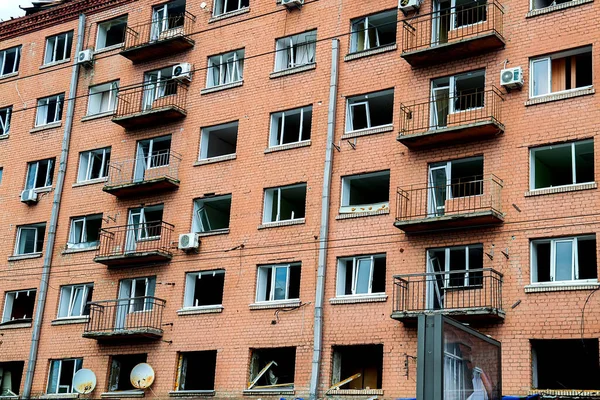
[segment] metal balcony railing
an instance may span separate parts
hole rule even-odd
[[[181,37],[186,37],[194,31],[194,25],[196,20],[195,16],[187,11],[183,12],[185,13],[159,19],[152,19],[151,21],[127,28],[125,36],[124,51],[137,47],[151,44],[155,44]]]
[[[413,18],[403,21],[402,53],[418,51],[442,45],[474,38],[489,33],[494,33],[503,36],[503,20],[504,10],[502,5],[497,0],[489,0],[484,4],[473,3],[476,5],[447,8],[432,13],[419,15]]]
[[[184,114],[187,106],[188,85],[173,79],[156,82],[146,83],[128,88],[120,89],[117,95],[117,107],[114,118],[116,119],[159,111],[163,109],[175,109]]]
[[[140,297],[98,301],[87,303],[90,307],[90,316],[84,330],[84,335],[89,336],[100,335],[113,336],[122,333],[128,336],[132,331],[145,332],[150,332],[154,334],[162,334],[162,328],[163,314],[166,302],[167,301],[149,296]]]
[[[429,312],[441,310],[452,311],[484,309],[502,311],[502,294],[503,274],[491,268],[482,268],[480,269],[419,273],[394,276],[394,297],[393,301],[395,313],[410,313]]]
[[[419,185],[412,185],[406,189],[398,188],[397,193],[397,206],[396,221],[407,221],[448,216],[464,215],[486,211],[490,211],[501,214],[501,193],[504,182],[493,174],[486,178],[479,176],[437,185],[433,184]]]
[[[166,150],[153,154],[132,159],[120,160],[110,160],[108,167],[108,179],[106,183],[106,187],[141,183],[164,178],[178,181],[179,177],[178,173],[181,162],[181,155],[173,151]]]
[[[100,231],[100,244],[96,254],[96,258],[103,257],[117,257],[121,256],[125,257],[138,254],[159,252],[172,257],[171,248],[171,240],[174,229],[173,225],[163,221],[152,221],[115,227],[103,228]]]
[[[504,98],[500,90],[495,87],[487,89],[476,90],[451,96],[448,89],[432,93],[431,99],[409,103],[401,103],[400,108],[400,134],[408,136],[442,129],[463,127],[478,123],[489,122],[502,126],[502,105]]]

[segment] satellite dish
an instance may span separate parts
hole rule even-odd
[[[72,384],[74,389],[77,393],[84,394],[89,394],[95,389],[96,385],[96,377],[93,371],[86,369],[81,369],[74,374]]]
[[[153,369],[149,364],[145,363],[140,363],[133,368],[130,375],[130,379],[131,383],[135,388],[140,389],[145,389],[149,387],[153,384],[155,377],[155,373]]]

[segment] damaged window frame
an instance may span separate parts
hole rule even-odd
[[[150,111],[154,106],[154,101],[170,96],[176,95],[178,88],[178,81],[174,79],[172,74],[173,68],[172,66],[165,67],[145,72],[144,75],[143,94],[142,105],[142,111]]]
[[[348,96],[346,103],[346,122],[345,131],[347,134],[377,128],[382,128],[390,126],[393,126],[394,89],[392,88],[360,95]],[[370,100],[379,97],[389,97],[389,99],[384,99],[384,101],[389,101],[390,105],[389,110],[384,110],[382,114],[388,111],[390,115],[385,115],[383,119],[389,119],[389,122],[374,126],[372,122],[373,116],[370,104]],[[354,126],[354,119],[357,107],[363,107],[365,111],[365,119],[366,127],[356,129]]]
[[[152,25],[150,35],[150,42],[154,42],[164,40],[174,36],[178,30],[183,28],[185,22],[186,8],[187,5],[185,0],[172,0],[165,3],[152,7]]]
[[[542,1],[540,0],[530,0],[530,10],[541,10],[554,6],[558,6],[558,5],[570,3],[576,1],[574,0],[553,0],[547,1],[549,4],[541,6],[541,7],[536,6],[536,1]]]
[[[243,81],[245,48],[239,49],[219,54],[208,57],[208,65],[207,72],[206,89],[210,88],[223,86]],[[218,80],[215,82],[215,74],[218,74]]]
[[[72,42],[73,38],[73,30],[68,32],[62,33],[48,37],[46,39],[45,51],[44,56],[44,61],[43,65],[48,65],[65,61],[69,60],[71,55]],[[58,49],[60,43],[61,37],[64,41],[62,44],[63,49]]]
[[[230,13],[234,13],[241,10],[250,8],[249,7],[250,0],[214,0],[213,7],[213,17],[217,17],[230,14]],[[227,11],[227,6],[232,3],[237,3],[237,8]]]
[[[67,358],[65,359],[58,359],[50,360],[50,367],[48,377],[46,393],[49,394],[63,394],[76,393],[73,386],[73,377],[78,370],[82,369],[83,363],[83,358]],[[69,363],[73,363],[69,384],[60,384],[63,377],[63,368],[65,363]]]
[[[592,88],[593,86],[593,47],[590,45],[579,48],[567,50],[538,57],[530,58],[530,70],[529,99],[537,98],[546,96],[567,93]],[[568,68],[572,71],[568,76],[566,71],[567,66],[565,61],[565,81],[567,77],[575,79],[575,83],[570,82],[573,87],[566,89],[553,91],[552,84],[552,60],[570,59],[571,63]],[[590,71],[589,84],[577,87],[577,72],[572,70],[574,58],[571,57],[589,53],[590,57]],[[541,76],[535,76],[538,70]]]
[[[0,398],[19,398],[19,391],[24,369],[25,365],[24,361],[10,361],[6,362],[0,362]]]
[[[35,310],[35,300],[37,292],[37,289],[22,289],[24,290],[7,291],[4,296],[5,300],[3,308],[2,319],[0,325],[5,324],[21,323],[22,322],[26,323],[32,321]],[[28,297],[33,296],[31,300],[31,316],[25,313],[22,318],[15,318],[13,315],[14,311],[14,304],[16,299],[17,301],[20,295],[22,296],[24,295]]]
[[[341,389],[342,386],[350,384],[357,379],[363,378],[362,386],[364,386],[364,378],[360,372],[347,377],[342,376],[344,353],[349,353],[353,351],[357,351],[359,347],[366,353],[372,356],[380,358],[379,360],[369,360],[378,364],[377,369],[377,388],[367,387],[348,389],[344,389],[347,390],[361,391],[372,390],[376,390],[381,389],[382,384],[383,364],[384,349],[382,344],[360,344],[356,345],[351,345],[333,346],[332,351],[332,369],[331,382],[332,386],[326,391],[326,394],[334,396],[336,391]],[[360,357],[355,358],[359,359]]]
[[[187,351],[178,353],[177,376],[175,387],[175,392],[190,392],[190,394],[201,394],[199,393],[212,394],[214,391],[214,383],[216,372],[217,350],[205,350],[203,351]],[[209,372],[202,373],[199,368],[189,367],[189,364],[194,362],[191,357],[196,357],[195,364],[200,363],[205,369],[208,362],[212,368]],[[192,382],[187,382],[189,375],[200,371],[202,378],[192,378]],[[198,388],[209,381],[212,381],[209,387]],[[203,378],[206,382],[197,382]]]
[[[8,48],[0,51],[0,78],[9,75],[18,73],[19,71],[20,62],[22,46],[21,45]],[[14,53],[14,58],[12,64],[6,62],[9,53]]]
[[[184,296],[183,309],[188,310],[214,308],[222,307],[222,303],[224,291],[225,269],[214,269],[216,270],[194,272],[186,273]],[[197,281],[204,279],[216,278],[216,275],[219,275],[221,280],[213,283],[213,290],[215,285],[220,284],[220,301],[216,303],[206,304],[199,304],[201,299],[204,294],[203,292],[197,293]]]
[[[107,114],[112,113],[116,110],[117,102],[117,97],[120,80],[115,80],[107,83],[91,86],[89,88],[87,116]]]
[[[35,189],[40,190],[51,188],[53,183],[53,180],[55,161],[54,157],[49,159],[47,159],[30,162],[28,164],[25,188],[25,190]],[[45,173],[43,177],[43,185],[38,186],[38,174],[41,166],[45,168]]]
[[[24,255],[28,255],[41,254],[43,247],[46,227],[46,223],[39,223],[37,224],[32,224],[19,226],[17,229],[17,233],[14,254],[15,256]],[[26,235],[25,231],[26,232],[31,232],[34,231],[33,242],[33,251],[27,251],[26,246],[27,248],[26,238],[21,236]],[[20,243],[24,240],[24,243]]]
[[[303,66],[315,64],[316,60],[316,49],[317,29],[276,39],[276,48],[274,72],[278,72]]]
[[[136,357],[137,359],[134,365],[129,359],[127,363],[133,364],[131,368],[135,367],[138,363],[143,362],[143,363],[147,362],[147,353],[139,353],[135,354],[123,354],[111,356],[108,378],[108,392],[112,393],[131,392],[142,392],[142,390],[134,388],[129,379],[120,380],[123,359]],[[128,384],[132,388],[119,389],[119,384],[124,384]],[[129,377],[130,373],[125,376]]]
[[[192,231],[196,233],[206,233],[227,232],[229,231],[231,214],[231,201],[232,197],[231,193],[226,195],[222,195],[210,197],[206,197],[194,199],[194,213],[192,223]],[[207,210],[211,203],[216,203],[219,202],[228,202],[229,208],[227,218],[227,226],[213,229],[211,221],[211,214]]]
[[[397,7],[396,9],[380,12],[366,16],[353,19],[350,22],[351,26],[350,45],[350,54],[366,51],[396,44],[397,28]],[[380,29],[387,25],[389,24],[393,31],[393,41],[382,43],[380,36]],[[381,19],[384,20],[391,18],[393,22],[384,22],[378,26],[377,21]],[[376,43],[371,43],[372,38]],[[361,44],[361,36],[362,38],[362,47]]]
[[[297,351],[296,347],[284,347],[282,348],[267,348],[251,349],[249,375],[249,382],[246,391],[258,391],[267,390],[275,392],[282,391],[294,390],[295,386],[296,359]],[[280,359],[278,364],[274,357],[268,357],[272,360],[267,362],[263,368],[259,370],[261,363],[261,357],[265,357],[265,353],[276,352],[278,357],[282,357],[288,351],[293,354],[293,372],[293,382],[289,383],[278,383],[279,377],[273,371],[273,367],[279,368],[283,360]],[[265,376],[270,385],[257,385],[261,378]],[[285,355],[291,356],[290,353]]]
[[[60,94],[54,95],[38,99],[37,104],[36,110],[35,127],[37,128],[56,123],[61,122],[63,113],[64,93]],[[48,115],[48,111],[51,105],[55,106],[53,111],[52,116]]]
[[[78,183],[87,182],[108,177],[110,157],[111,153],[111,147],[106,147],[104,148],[86,151],[80,153],[77,180]],[[97,173],[98,176],[94,176],[94,166],[96,166],[97,159],[100,159],[100,167]]]
[[[71,218],[71,222],[69,235],[69,239],[67,243],[67,248],[70,249],[96,248],[99,244],[100,236],[99,232],[102,224],[102,214],[92,214],[89,215]],[[88,224],[90,221],[95,222],[99,222],[98,228],[97,230],[93,229],[88,232]],[[89,240],[92,233],[92,239],[96,240]],[[93,237],[94,233],[97,237]]]
[[[125,36],[128,26],[128,15],[124,15],[122,16],[98,23],[97,33],[96,40],[96,51],[115,48],[119,47],[123,45],[125,41]],[[121,40],[120,42],[107,45],[107,41],[109,33],[112,28],[122,29]]]
[[[277,148],[277,147],[291,144],[308,142],[311,140],[312,120],[312,105],[302,107],[278,112],[271,113],[270,124],[269,148]],[[285,132],[285,124],[286,118],[295,116],[299,114],[300,118],[298,129],[297,140],[285,141],[289,136],[296,137],[294,132]]]
[[[337,263],[336,298],[369,296],[374,295],[385,294],[385,286],[386,254],[369,255],[345,257],[339,257]],[[383,291],[373,291],[373,284],[376,265],[376,260],[383,260]],[[358,287],[365,284],[359,285],[361,275],[360,271],[364,268],[368,268],[368,272],[366,285],[366,289]],[[350,293],[347,293],[347,284],[349,272],[351,275],[351,283]],[[348,262],[352,262],[351,271],[348,271]]]
[[[301,184],[296,184],[265,189],[264,193],[263,224],[268,224],[280,222],[295,221],[300,221],[305,219],[306,211],[307,183],[299,183]],[[281,204],[282,192],[291,189],[297,189],[299,188],[304,188],[303,209],[300,210],[291,210],[290,218],[286,219],[281,219]],[[299,217],[295,213],[298,211],[303,215]],[[276,211],[275,217],[273,218],[274,211]],[[277,210],[274,210],[274,206],[276,206]]]
[[[389,210],[389,182],[390,170],[381,171],[344,176],[342,177],[340,206],[339,213],[342,214],[349,214],[365,212],[371,212],[385,209]],[[388,179],[388,200],[386,201],[367,204],[350,204],[351,181],[374,178],[387,175]],[[358,208],[370,208],[373,210],[363,210],[365,211],[358,210]]]
[[[0,136],[4,136],[9,135],[10,131],[12,111],[12,106],[10,106],[6,107],[0,108]]]
[[[59,305],[57,313],[57,319],[68,319],[85,317],[89,315],[90,310],[88,302],[92,301],[94,283],[85,284],[65,285],[60,288],[60,294]]]
[[[239,121],[232,122],[206,127],[202,128],[201,133],[199,157],[198,161],[216,159],[220,157],[235,156],[237,149],[237,142],[239,131]],[[214,143],[215,138],[225,143],[234,148],[232,152],[220,151],[221,154],[208,156],[211,151],[211,143]],[[220,132],[224,132],[231,129],[235,129],[235,141],[233,144],[227,142],[220,137],[222,136],[217,136]],[[212,148],[213,152],[214,154],[214,148]]]
[[[301,272],[301,262],[295,262],[293,263],[281,264],[259,265],[257,269],[257,278],[255,303],[269,303],[286,302],[292,300],[299,300],[300,296]],[[282,298],[278,298],[277,292],[278,288],[276,284],[281,277],[278,272],[283,270],[285,274],[285,291]],[[292,273],[298,273],[297,280],[297,287],[290,288]],[[299,294],[295,296],[289,292],[293,291]]]

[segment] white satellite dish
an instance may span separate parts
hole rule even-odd
[[[89,394],[95,389],[96,385],[96,377],[93,371],[86,369],[81,369],[74,374],[72,384],[74,389],[77,393],[84,394]]]
[[[130,379],[131,383],[135,388],[140,389],[145,389],[149,387],[153,384],[155,377],[155,373],[153,369],[149,364],[145,363],[140,363],[133,368],[130,375]]]

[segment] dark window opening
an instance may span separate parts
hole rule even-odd
[[[300,286],[301,268],[301,264],[282,264],[280,265],[262,266],[258,267],[257,302],[266,301],[288,300],[293,299],[299,299]]]
[[[305,218],[307,185],[305,184],[299,184],[297,185],[288,186],[265,190],[265,203],[264,222],[275,222]]]
[[[352,346],[335,346],[333,349],[333,363],[332,386],[350,378],[354,378],[338,388],[340,389],[352,389],[356,390],[373,389],[380,389],[382,385],[383,351],[383,345],[356,345]]]
[[[287,387],[293,388],[294,384],[296,353],[296,347],[287,347],[285,348],[257,349],[251,349],[250,376],[250,384],[248,389],[259,389],[268,388],[274,386],[280,389]]]
[[[229,124],[206,128],[202,129],[202,137],[201,154],[200,159],[205,159],[227,155],[236,154],[238,130],[238,122],[234,122]]]
[[[194,220],[194,226],[193,228],[195,232],[208,232],[228,229],[230,224],[231,204],[231,195],[221,196],[211,198],[195,199],[194,206],[195,211]]]
[[[312,114],[312,106],[302,108],[288,111],[280,112],[272,114],[271,121],[271,133],[270,146],[275,146],[299,142],[309,140],[311,136]]]
[[[222,304],[225,272],[224,270],[214,270],[187,274],[185,307],[198,307]]]
[[[355,19],[351,21],[351,27],[352,31],[350,49],[351,53],[363,51],[396,43],[397,29],[397,10],[393,10]]]
[[[487,0],[456,0],[455,17],[455,27],[457,28],[482,22],[486,20],[487,12]]]
[[[347,116],[346,131],[348,132],[392,124],[394,111],[393,108],[394,92],[391,88],[390,90],[353,97],[348,99],[347,108]]]
[[[596,239],[592,236],[581,236],[583,237],[567,238],[545,239],[532,241],[532,283],[543,282],[563,281],[587,279],[597,279]]]
[[[386,261],[386,255],[377,255],[373,256],[365,256],[346,258],[340,259],[338,266],[339,270],[338,277],[341,286],[338,286],[337,295],[347,295],[379,293],[385,293],[385,287]]]
[[[539,9],[549,7],[555,5],[567,3],[572,1],[574,0],[534,0],[533,3],[533,8],[535,9]]]
[[[547,146],[540,148],[532,149],[532,173],[533,185],[532,189],[536,189],[576,184],[594,182],[594,155],[593,140],[582,141],[564,144]],[[573,170],[573,163],[575,167]]]
[[[178,391],[193,390],[214,390],[214,385],[216,366],[217,350],[209,351],[187,352],[179,354],[179,384]]]
[[[5,298],[4,315],[3,313],[2,324],[13,323],[17,323],[31,321],[35,306],[36,290],[23,290],[21,291],[7,292]]]
[[[390,178],[389,171],[373,173],[344,177],[343,182],[342,207],[354,207],[362,205],[370,205],[389,202],[389,192]],[[351,212],[357,212],[355,210]]]
[[[137,365],[141,363],[145,363],[147,359],[147,354],[134,354],[132,355],[120,355],[112,357],[109,381],[109,391],[116,391],[137,390],[131,383],[130,378],[131,370]]]
[[[25,365],[24,361],[16,361],[12,362],[0,362],[0,396],[15,396],[19,395],[24,366]]]

